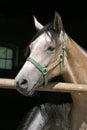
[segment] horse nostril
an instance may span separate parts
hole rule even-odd
[[[21,85],[23,85],[27,83],[27,81],[28,80],[24,79],[23,80],[21,83]]]
[[[16,85],[19,86],[19,82],[16,82]]]

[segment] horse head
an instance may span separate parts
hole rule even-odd
[[[52,22],[44,26],[41,23],[40,24],[34,16],[34,20],[35,26],[38,31],[34,38],[32,40],[28,47],[30,50],[30,54],[26,60],[26,61],[22,68],[18,74],[15,79],[15,83],[17,87],[17,90],[23,94],[23,95],[30,96],[34,93],[35,89],[36,88],[43,84],[47,85],[48,80],[59,75],[60,74],[62,70],[62,67],[64,64],[63,60],[64,62],[65,46],[65,33],[64,33],[62,21],[60,16],[56,11],[55,14],[54,18]]]

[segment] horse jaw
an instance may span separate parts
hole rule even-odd
[[[33,16],[34,20],[34,23],[37,30],[41,30],[44,26],[40,23],[38,22],[35,16]]]

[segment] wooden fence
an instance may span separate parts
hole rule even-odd
[[[87,92],[87,85],[85,84],[81,84],[67,83],[60,82],[58,83],[54,82],[53,84],[52,82],[50,83],[49,84],[47,87],[41,86],[41,87],[36,89],[36,91],[41,91],[56,92]],[[14,79],[10,79],[0,78],[0,88],[7,89],[16,89],[15,82],[14,84]]]

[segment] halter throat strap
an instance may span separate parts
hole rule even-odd
[[[60,73],[62,73],[64,64],[64,58],[66,55],[66,34],[64,34],[64,38],[62,43],[62,47],[60,55]]]

